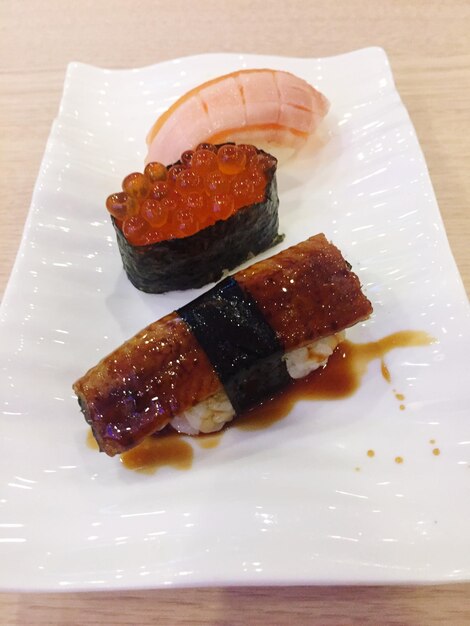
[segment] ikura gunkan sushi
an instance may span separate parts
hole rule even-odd
[[[369,317],[373,307],[361,290],[359,280],[336,247],[320,234],[231,276],[180,309],[149,325],[87,372],[73,386],[83,412],[102,451],[111,456],[134,447],[145,438],[169,426],[188,435],[218,431],[237,414],[242,413],[286,386],[292,378],[299,378],[324,365],[338,344],[343,340],[345,329]]]
[[[232,269],[247,259],[276,244],[282,239],[278,233],[278,199],[275,173],[278,160],[249,144],[239,145],[230,144],[216,145],[205,143],[183,153],[180,160],[168,168],[157,161],[148,163],[143,173],[131,173],[123,180],[121,192],[110,195],[106,202],[107,210],[111,213],[124,268],[130,280],[138,289],[151,293],[162,293],[170,290],[196,288],[220,279],[224,271]]]

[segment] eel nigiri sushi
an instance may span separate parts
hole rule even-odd
[[[157,119],[147,136],[148,152],[146,162],[159,161],[165,164],[174,162],[183,150],[194,147],[201,142],[223,143],[229,141],[254,144],[276,154],[276,147],[280,146],[293,152],[303,145],[309,135],[313,133],[330,108],[327,98],[304,80],[289,72],[270,69],[245,69],[221,76],[200,85],[185,94]]]
[[[367,318],[372,312],[372,305],[362,292],[359,280],[336,247],[320,234],[233,275],[180,309],[151,324],[98,363],[73,385],[86,420],[90,425],[101,450],[112,456],[134,447],[144,439],[170,425],[178,431],[190,434],[218,431],[237,414],[242,413],[287,385],[292,378],[298,378],[323,365],[343,338],[345,329]]]
[[[180,160],[168,168],[159,162],[148,163],[143,174],[136,172],[128,175],[122,182],[123,191],[109,196],[106,205],[111,214],[124,267],[129,279],[138,288],[149,293],[161,293],[170,290],[196,288],[220,279],[224,271],[232,269],[247,259],[276,244],[283,238],[278,235],[278,209],[279,201],[275,174],[277,163],[275,158],[251,145],[215,144],[204,143],[182,153]]]

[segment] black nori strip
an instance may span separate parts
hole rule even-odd
[[[136,288],[149,293],[163,293],[168,291],[198,288],[206,284],[219,280],[225,271],[233,269],[249,258],[279,243],[284,238],[278,235],[278,209],[279,201],[275,173],[276,168],[272,167],[267,172],[268,181],[264,201],[244,207],[226,220],[221,220],[189,237],[169,240],[142,246],[134,246],[127,241],[113,217],[112,220],[115,230],[124,268],[129,279]]]
[[[247,410],[287,385],[290,380],[283,356],[283,349],[275,334],[255,302],[239,285],[233,277],[228,277],[211,289],[177,311],[178,315],[186,322],[209,358],[237,414]]]

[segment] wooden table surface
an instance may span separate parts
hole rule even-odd
[[[470,1],[386,0],[318,0],[314,2],[279,0],[238,0],[234,3],[214,0],[156,0],[50,0],[41,3],[30,0],[2,0],[0,7],[0,102],[2,197],[0,204],[0,296],[4,290],[13,264],[51,123],[57,112],[67,63],[74,60],[111,68],[137,67],[180,56],[206,52],[246,52],[308,57],[332,55],[371,45],[382,46],[388,53],[399,90],[414,123],[425,154],[452,249],[468,293],[470,289]],[[240,588],[80,594],[0,594],[0,624],[320,624],[470,624],[470,584],[429,587],[325,588]]]

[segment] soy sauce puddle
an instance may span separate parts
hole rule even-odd
[[[422,331],[401,331],[387,336],[375,342],[356,344],[346,340],[338,347],[330,358],[326,367],[316,371],[304,378],[293,382],[279,394],[237,418],[230,427],[245,431],[253,431],[265,429],[286,417],[299,400],[335,400],[348,397],[354,394],[358,388],[370,362],[377,359],[381,359],[381,375],[390,384],[391,374],[383,359],[392,350],[399,348],[427,346],[435,342],[434,338]],[[191,469],[194,456],[193,448],[189,443],[189,438],[173,433],[150,437],[135,448],[121,455],[121,461],[125,468],[153,474],[159,467],[168,466],[181,470]],[[223,437],[223,432],[191,438],[203,448],[215,448]],[[401,400],[405,397],[394,390],[395,396]]]
[[[171,433],[158,436],[159,437],[149,437],[135,448],[121,455],[121,461],[127,469],[138,470],[139,472],[154,473],[159,467],[169,466],[179,470],[186,470],[191,468],[195,451],[185,438],[179,435]]]

